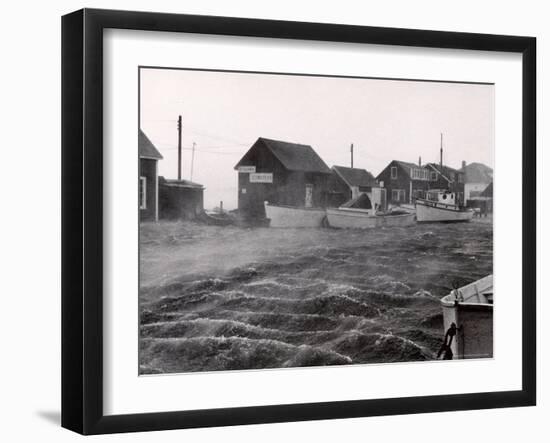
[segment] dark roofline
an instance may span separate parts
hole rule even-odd
[[[363,168],[355,168],[343,166],[333,165],[331,169],[350,187],[355,186],[373,186],[377,184],[376,178],[367,170]],[[361,171],[366,174],[368,179],[372,183],[366,184],[354,184],[349,182],[346,177],[341,170],[352,170]]]
[[[266,147],[269,151],[279,162],[283,168],[289,171],[296,171],[314,173],[325,174],[329,175],[333,173],[331,170],[313,148],[309,145],[266,138],[264,137],[259,137],[240,159],[234,167],[236,171],[249,152],[259,143]],[[289,163],[289,159],[281,156],[281,153],[277,152],[278,149],[299,148],[303,154],[310,156],[313,161],[312,167],[308,169],[297,167],[293,167]]]
[[[138,136],[138,144],[139,158],[143,158],[157,160],[163,159],[162,155],[156,147],[142,129],[139,129]],[[147,150],[149,152],[142,153]]]

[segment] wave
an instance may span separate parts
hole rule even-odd
[[[353,361],[348,357],[337,352],[305,345],[296,346],[276,340],[262,339],[256,340],[238,337],[192,337],[194,338],[148,339],[142,339],[140,343],[140,365],[152,368],[161,372],[185,371],[183,372],[247,369],[258,369],[284,367],[330,365],[340,365],[349,364]]]

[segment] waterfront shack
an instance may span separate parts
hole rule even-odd
[[[379,188],[377,181],[371,173],[364,169],[360,168],[353,168],[341,166],[332,166],[332,174],[329,181],[329,200],[326,205],[333,207],[338,207],[350,200],[359,197],[362,193],[367,194],[370,200],[373,201],[373,188]]]
[[[140,221],[157,221],[159,217],[158,192],[158,160],[164,158],[143,131],[139,128],[138,137],[139,167],[139,182],[138,187],[139,191],[139,207]]]
[[[243,217],[250,218],[265,218],[264,200],[276,205],[281,205],[297,207],[324,207],[327,202],[329,179],[332,172],[311,146],[260,137],[251,147],[234,167],[238,174],[238,208]]]
[[[203,200],[204,186],[188,180],[165,179],[162,175],[159,179],[159,218],[170,220],[192,220],[204,212]]]

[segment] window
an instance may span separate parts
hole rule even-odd
[[[397,167],[391,167],[391,179],[397,179]]]
[[[424,169],[414,168],[416,169],[411,168],[411,175],[414,180],[421,180],[425,181],[429,180],[429,171],[428,171]]]
[[[458,174],[458,181],[459,183],[463,183],[464,180],[462,179],[464,178],[463,174]]]
[[[393,189],[392,192],[392,201],[395,202],[404,202],[405,200],[405,191],[400,189]]]
[[[139,205],[140,209],[145,209],[147,208],[146,199],[146,177],[140,177],[139,182]]]
[[[431,171],[431,181],[437,181],[437,174],[434,170],[432,173]]]

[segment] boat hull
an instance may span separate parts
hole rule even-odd
[[[364,229],[383,227],[390,227],[409,226],[415,223],[415,214],[385,215],[379,215],[369,214],[343,209],[328,209],[326,210],[329,226],[337,228]]]
[[[492,299],[493,277],[491,275],[458,289],[460,296],[465,300],[456,302],[456,296],[452,293],[442,298],[441,302],[443,314],[444,334],[450,327],[453,322],[458,328],[455,338],[451,344],[453,359],[492,358],[493,354],[493,308]],[[490,291],[491,303],[489,303],[484,294]]]
[[[473,218],[474,212],[469,209],[467,210],[459,209],[455,206],[448,205],[432,202],[428,202],[417,200],[416,207],[416,211],[417,221],[421,223],[424,222],[468,222]]]
[[[326,214],[324,209],[316,208],[302,208],[272,205],[265,202],[266,218],[270,220],[270,227],[281,228],[314,228],[321,227]]]

